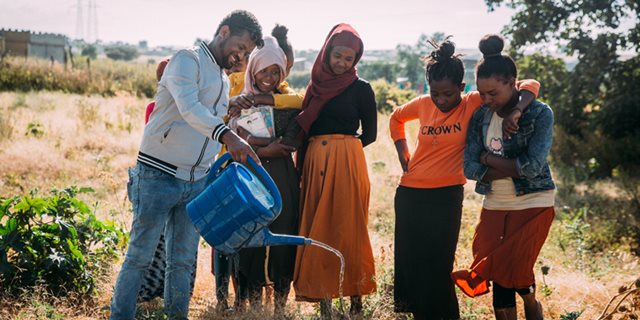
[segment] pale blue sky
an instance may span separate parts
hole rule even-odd
[[[265,31],[269,32],[276,22],[286,25],[290,28],[289,38],[296,49],[320,48],[327,33],[335,23],[344,22],[352,24],[361,35],[367,49],[392,49],[399,43],[414,44],[421,33],[429,34],[439,31],[454,35],[454,40],[460,48],[475,48],[479,39],[485,34],[500,32],[503,26],[508,23],[513,12],[505,7],[489,13],[483,0],[385,0],[354,1],[342,0],[299,1],[243,0],[224,1],[216,0],[95,0],[97,4],[98,38],[104,41],[120,41],[134,43],[146,39],[151,46],[162,45],[190,46],[197,37],[210,39],[218,24],[224,16],[234,9],[245,9],[254,13],[262,24]],[[76,36],[76,11],[78,0],[0,0],[0,28],[16,28],[47,32],[61,33],[72,37]],[[83,12],[85,19],[88,15],[86,7],[87,0],[82,0],[85,5]]]

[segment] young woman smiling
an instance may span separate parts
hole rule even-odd
[[[300,144],[296,138],[301,130],[295,118],[300,111],[299,108],[280,108],[273,109],[276,138],[263,138],[255,137],[241,127],[238,128],[239,135],[251,145],[261,160],[263,166],[273,179],[281,193],[283,206],[280,215],[268,228],[275,233],[297,235],[298,225],[300,181],[291,154]],[[280,316],[283,312],[293,276],[296,248],[292,246],[277,246],[264,248],[246,248],[240,251],[239,275],[240,300],[249,299],[253,307],[261,307],[262,288],[267,285],[273,285],[275,293],[274,313]],[[284,83],[290,60],[293,59],[293,52],[286,38],[286,29],[274,33],[279,38],[264,37],[264,46],[253,51],[248,61],[242,94],[246,96],[264,96],[271,97],[285,93],[279,90],[284,87],[292,98],[296,96]],[[300,106],[302,97],[293,103]],[[290,52],[292,58],[288,59],[286,52]]]

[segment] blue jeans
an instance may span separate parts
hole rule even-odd
[[[205,186],[205,178],[195,182],[183,181],[156,169],[138,163],[135,167],[129,169],[128,196],[133,205],[133,219],[127,253],[116,282],[111,304],[111,319],[134,319],[136,306],[136,301],[143,277],[151,262],[161,234],[165,230],[167,268],[165,272],[164,302],[165,310],[170,319],[187,319],[190,296],[190,281],[198,246],[199,236],[186,211],[186,204],[201,192]]]

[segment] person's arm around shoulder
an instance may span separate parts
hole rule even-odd
[[[304,98],[304,95],[288,87],[288,83],[284,82],[280,85],[279,89],[281,93],[277,94],[264,94],[242,95],[232,98],[230,105],[233,110],[229,113],[235,116],[239,113],[240,108],[244,109],[259,105],[267,105],[272,106],[276,109],[301,109]]]
[[[520,92],[520,98],[516,106],[508,116],[504,118],[502,125],[503,135],[506,139],[510,139],[512,135],[516,133],[518,129],[518,122],[524,111],[537,97],[539,93],[540,85],[538,81],[531,79],[516,81],[516,87]]]
[[[275,109],[301,109],[304,98],[304,94],[297,91],[289,87],[289,84],[285,81],[279,85],[278,89],[281,93],[272,95],[273,99],[273,105]]]
[[[553,129],[554,117],[552,109],[543,103],[542,109],[536,117],[534,125],[534,131],[527,147],[527,151],[516,158],[516,168],[519,175],[526,178],[532,178],[540,174],[547,162],[547,158],[552,145],[553,135]]]

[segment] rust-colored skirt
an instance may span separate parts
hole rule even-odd
[[[530,286],[535,282],[533,268],[540,251],[547,237],[555,213],[553,207],[544,207],[542,208],[532,208],[523,210],[505,211],[482,209],[479,222],[476,228],[473,244],[473,252],[474,260],[470,269],[462,270],[452,273],[452,277],[456,285],[466,294],[472,298],[489,292],[489,281],[493,281],[505,288],[525,288]]]
[[[353,136],[334,134],[310,137],[302,173],[300,235],[322,242],[340,251],[345,259],[345,268],[343,288],[343,296],[350,296],[370,294],[376,290],[374,261],[367,227],[370,190],[368,172],[362,145],[359,139]],[[294,275],[294,285],[297,301],[314,301],[339,297],[339,283],[340,261],[336,255],[319,247],[307,245],[298,247]]]

